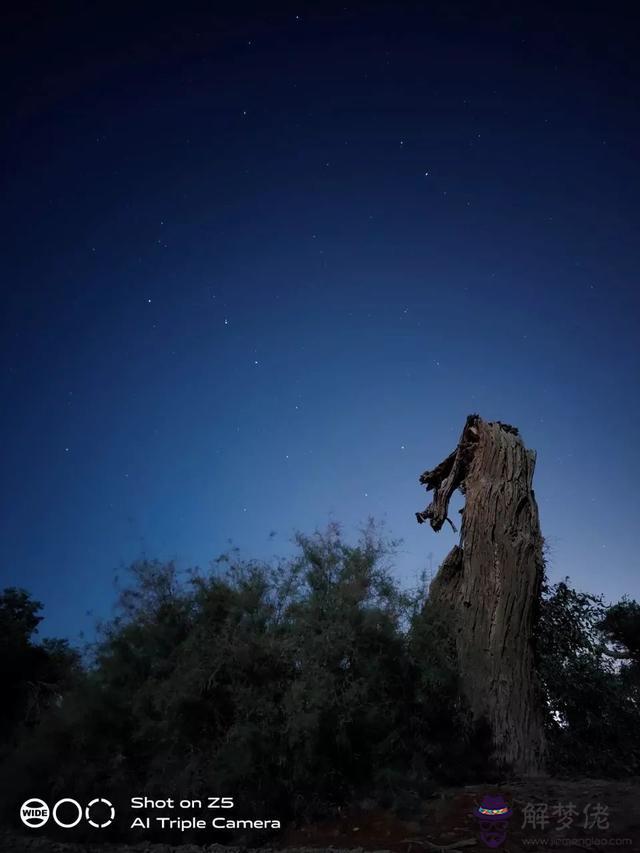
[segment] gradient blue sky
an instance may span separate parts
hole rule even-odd
[[[468,412],[516,424],[538,456],[535,484],[553,581],[569,574],[576,586],[614,600],[626,593],[639,598],[638,549],[638,215],[640,118],[632,20],[621,7],[537,3],[514,14],[507,4],[369,4],[245,7],[221,13],[188,3],[172,8],[142,3],[134,12],[78,3],[36,14],[27,3],[3,27],[3,202],[2,301],[0,585],[22,585],[46,604],[42,633],[75,637],[112,611],[114,570],[140,556],[178,559],[179,565],[206,564],[232,541],[248,556],[285,554],[292,534],[340,520],[350,536],[369,515],[385,520],[390,534],[403,539],[395,570],[409,584],[430,561],[434,569],[457,537],[415,524],[414,512],[427,504],[417,476],[452,450]]]

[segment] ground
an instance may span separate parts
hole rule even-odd
[[[423,853],[440,850],[450,853],[490,849],[479,839],[479,830],[472,811],[485,794],[499,792],[513,809],[506,840],[499,849],[508,853],[519,853],[557,848],[571,851],[614,847],[640,853],[640,778],[619,781],[586,779],[571,780],[545,779],[506,783],[498,787],[483,786],[443,789],[422,804],[415,814],[400,817],[392,812],[378,808],[373,801],[362,801],[358,807],[345,811],[340,817],[311,825],[288,828],[277,841],[271,839],[270,850],[300,853],[373,851],[397,853]],[[34,836],[0,836],[1,853],[157,853],[246,853],[247,848],[212,845],[185,845],[174,847],[168,845],[141,843],[130,846],[125,845],[69,844]],[[575,814],[569,827],[562,831],[558,828],[558,803],[567,809],[573,804]],[[594,824],[586,829],[585,822]]]

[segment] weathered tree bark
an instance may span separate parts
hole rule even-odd
[[[534,666],[534,633],[543,573],[542,539],[532,482],[536,453],[526,449],[516,428],[497,422],[485,422],[477,415],[470,415],[467,420],[456,450],[434,469],[423,473],[419,481],[435,494],[426,510],[415,514],[419,523],[428,520],[435,532],[446,522],[450,497],[457,488],[465,495],[460,543],[448,553],[430,587],[430,600],[449,613],[455,635],[462,689],[475,721],[490,723],[495,761],[501,767],[526,776],[543,773],[545,752],[541,697]]]

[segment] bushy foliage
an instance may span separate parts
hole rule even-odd
[[[542,603],[538,637],[539,667],[548,704],[547,729],[553,771],[598,776],[614,776],[640,773],[640,682],[638,678],[638,639],[640,626],[640,607],[634,602],[624,601],[607,608],[600,597],[578,592],[570,587],[566,580],[551,587],[545,586]]]
[[[63,692],[69,688],[80,671],[78,654],[70,648],[66,641],[47,639],[37,643],[35,636],[42,618],[40,614],[42,607],[41,603],[32,599],[27,591],[16,588],[7,588],[0,595],[0,682],[3,687],[3,700],[0,704],[0,756],[10,750],[23,730],[38,723],[42,715],[51,705],[56,703]]]
[[[629,663],[621,669],[622,676],[629,687],[640,688],[640,604],[624,597],[620,602],[608,608],[604,616],[597,626],[611,645],[614,657],[620,660],[625,660]]]
[[[354,546],[345,542],[336,526],[312,536],[297,536],[297,555],[274,565],[242,560],[234,554],[221,557],[210,574],[194,573],[180,582],[175,565],[142,560],[132,566],[130,585],[121,593],[118,616],[104,626],[85,678],[44,721],[35,737],[23,744],[20,764],[26,784],[37,775],[41,791],[47,784],[52,792],[98,790],[167,795],[167,784],[181,796],[201,796],[203,791],[241,794],[242,806],[255,814],[310,815],[365,793],[398,805],[424,794],[436,780],[461,774],[466,719],[459,703],[453,649],[445,627],[425,606],[425,587],[415,593],[401,592],[386,563],[393,548],[370,524]]]

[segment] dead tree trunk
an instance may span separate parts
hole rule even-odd
[[[522,775],[543,773],[545,749],[540,695],[534,668],[534,629],[543,574],[542,539],[532,481],[536,453],[526,449],[516,428],[497,422],[484,422],[477,414],[468,417],[456,450],[435,468],[422,474],[419,481],[435,494],[427,509],[416,514],[419,523],[428,520],[435,532],[448,520],[449,499],[457,488],[465,495],[460,543],[446,557],[430,587],[430,599],[450,615],[456,639],[462,691],[476,720],[490,723],[496,764]]]

